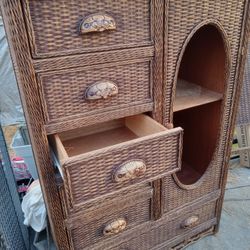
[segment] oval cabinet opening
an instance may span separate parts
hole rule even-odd
[[[178,181],[185,185],[190,185],[196,183],[205,173],[211,162],[215,153],[219,135],[222,112],[222,107],[223,95],[225,90],[227,57],[223,36],[216,25],[209,24],[203,26],[199,29],[195,33],[184,48],[184,52],[180,63],[176,88],[176,92],[173,109],[174,111],[174,125],[184,128],[182,170],[176,174]]]

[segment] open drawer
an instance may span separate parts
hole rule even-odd
[[[74,207],[86,201],[95,197],[117,191],[144,182],[149,182],[180,170],[180,166],[182,141],[182,128],[176,128],[169,130],[146,115],[137,115],[96,125],[58,134],[52,135],[50,139],[55,154],[62,169],[67,198],[69,202],[70,206]]]

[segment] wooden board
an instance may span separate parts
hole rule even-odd
[[[85,136],[84,137],[76,138],[69,140],[63,142],[63,144],[67,153],[70,157],[78,155],[95,150],[102,148],[120,143],[134,139],[138,138],[137,137],[133,132],[126,127],[120,127],[122,128],[118,128],[110,130],[109,130],[94,134]]]
[[[198,85],[181,79],[178,79],[177,84],[176,95],[174,103],[173,111],[175,112],[186,109],[206,104],[217,101],[222,99],[222,94],[209,90]]]

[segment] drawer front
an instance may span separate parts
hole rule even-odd
[[[33,57],[37,58],[93,51],[100,51],[110,49],[126,48],[152,44],[154,32],[154,16],[158,15],[154,11],[154,3],[159,1],[151,1],[147,0],[137,1],[130,0],[126,1],[119,0],[115,1],[107,0],[102,1],[90,0],[78,0],[66,1],[48,0],[44,1],[36,0],[23,0],[26,20]]]
[[[86,200],[125,188],[144,182],[148,182],[177,171],[180,169],[180,164],[182,141],[182,129],[177,128],[172,130],[141,138],[119,144],[85,154],[70,158],[63,164],[63,167],[68,198],[73,207],[77,206]],[[134,174],[134,178],[127,178],[124,171],[127,171],[130,177]]]
[[[157,221],[151,221],[148,225],[143,225],[138,230],[134,229],[127,233],[122,242],[117,243],[111,240],[107,240],[100,245],[97,244],[87,249],[96,250],[106,249],[119,250],[147,250],[170,249],[178,245],[184,241],[189,242],[189,238],[190,239],[195,236],[197,239],[201,233],[205,231],[212,228],[216,223],[215,212],[216,204],[216,200],[202,205],[194,206],[190,206],[182,211],[178,210],[174,215],[169,214],[169,216],[161,219]]]
[[[153,106],[151,71],[151,63],[150,59],[143,59],[130,62],[110,63],[62,71],[56,72],[42,73],[38,74],[38,79],[41,85],[43,105],[47,121],[51,124],[71,119],[75,119],[81,116],[96,116],[108,112],[121,110],[124,108],[132,108],[138,105],[145,105],[147,111],[152,110]],[[106,113],[106,117],[110,114]]]
[[[71,216],[71,218],[66,221],[67,228],[68,227],[74,249],[84,249],[104,240],[111,240],[115,242],[121,241],[123,237],[123,233],[129,231],[129,230],[150,220],[150,202],[152,195],[152,188],[145,185],[141,187],[140,191],[132,190],[125,192],[119,194],[102,203],[97,204],[95,203],[87,209],[83,208],[82,212]]]

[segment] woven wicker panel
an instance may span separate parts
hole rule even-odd
[[[85,249],[98,250],[104,249],[106,250],[110,249],[115,250],[127,249],[134,250],[143,250],[170,249],[169,247],[174,237],[179,236],[180,243],[186,236],[187,239],[194,235],[198,238],[200,233],[209,228],[215,223],[214,219],[215,213],[216,202],[212,202],[204,205],[202,207],[196,206],[196,208],[190,206],[187,212],[182,211],[177,217],[175,216],[170,218],[164,218],[158,221],[153,224],[152,223],[145,226],[145,228],[134,231],[130,234],[124,235],[122,239],[119,240],[119,244],[112,240],[112,239],[101,244],[93,246],[92,248],[87,248]],[[193,215],[198,216],[199,220],[196,227],[191,228],[182,228],[182,223],[188,218]],[[174,241],[173,246],[178,244],[178,239]],[[161,245],[169,246],[161,249]]]
[[[117,237],[118,239],[122,233],[116,235],[110,236],[104,236],[103,231],[104,227],[111,222],[119,218],[125,218],[127,225],[124,232],[141,224],[150,220],[150,199],[152,192],[150,192],[146,189],[141,189],[139,194],[130,197],[126,195],[121,196],[124,198],[117,196],[116,195],[116,199],[111,200],[105,203],[105,202],[96,207],[95,206],[91,207],[91,211],[87,213],[84,208],[82,214],[75,217],[75,222],[71,226],[72,229],[70,231],[72,238],[74,249],[83,249],[88,246],[96,243],[106,239],[112,238],[115,242]],[[146,195],[144,194],[149,193]]]
[[[173,1],[169,0],[168,10],[166,44],[166,82],[164,94],[165,98],[164,123],[167,124],[173,120],[172,111],[173,99],[171,99],[175,76],[177,72],[179,56],[182,50],[187,37],[194,32],[195,28],[202,23],[215,23],[221,26],[226,34],[225,43],[228,43],[229,47],[228,53],[231,61],[231,67],[228,73],[229,78],[225,95],[227,97],[224,103],[224,110],[221,118],[222,124],[216,149],[212,160],[206,172],[203,176],[199,183],[194,184],[192,188],[185,189],[177,185],[171,176],[165,178],[163,182],[164,184],[164,211],[166,212],[183,205],[215,190],[219,189],[221,182],[221,178],[225,147],[228,143],[227,139],[229,135],[229,122],[232,114],[232,110],[233,97],[235,89],[235,77],[240,44],[245,1],[214,1],[210,0],[206,1]]]
[[[151,89],[151,71],[150,67],[151,63],[148,61],[140,61],[138,62],[114,64],[114,63],[83,68],[59,72],[43,73],[39,75],[43,91],[43,95],[44,99],[47,118],[50,123],[56,122],[60,119],[68,120],[70,117],[78,114],[84,116],[101,114],[115,109],[120,110],[123,108],[136,106],[136,104],[140,104],[153,103]],[[85,99],[85,93],[88,87],[98,81],[103,81],[108,80],[114,82],[118,87],[118,95],[105,99],[89,101]]]
[[[240,103],[237,120],[237,124],[240,125],[249,124],[250,122],[250,45],[249,43],[248,53],[247,57],[246,62],[244,77],[243,87],[241,92]]]
[[[171,107],[173,99],[171,98],[172,94],[172,89],[175,73],[176,75],[177,64],[178,58],[184,43],[189,34],[191,34],[195,27],[202,22],[210,20],[212,22],[220,21],[227,34],[227,37],[230,44],[231,67],[230,76],[228,84],[228,91],[231,95],[233,92],[233,86],[235,77],[235,73],[241,37],[241,30],[244,11],[244,0],[235,1],[233,0],[227,0],[215,1],[211,0],[193,1],[181,1],[169,0],[167,19],[166,50],[165,58],[167,59],[166,64],[166,82],[164,94],[165,94],[165,100],[164,123],[169,123],[172,118],[171,115]],[[227,102],[227,115],[230,113],[228,109],[231,108],[231,103],[232,99],[228,97]]]
[[[163,202],[164,206],[164,212],[168,212],[171,211],[176,208],[183,206],[196,200],[203,196],[208,194],[213,191],[219,189],[220,178],[220,174],[216,173],[216,168],[214,168],[207,172],[207,173],[201,185],[196,188],[188,190],[182,188],[177,185],[172,176],[168,176],[163,180],[164,186],[163,184],[164,192],[163,198],[164,200]]]
[[[117,48],[131,47],[151,44],[151,13],[152,1],[145,0],[139,1],[127,0],[129,1],[115,1],[107,0],[103,1],[87,0],[82,1],[48,0],[43,1],[35,0],[27,0],[26,20],[29,27],[29,32],[32,51],[34,57],[61,55],[67,53],[75,53],[92,50],[99,50]],[[80,35],[78,31],[80,21],[86,16],[96,13],[106,13],[110,15],[116,20],[117,30]]]
[[[191,185],[187,186],[183,185],[179,186],[179,185],[172,176],[166,176],[163,180],[163,209],[165,213],[169,212],[176,208],[180,207],[192,202],[201,197],[219,189],[220,188],[222,169],[221,167],[224,161],[224,156],[223,145],[226,145],[226,136],[223,136],[222,140],[218,142],[215,152],[211,161],[206,171],[200,179],[195,183]],[[226,133],[226,131],[223,132]]]
[[[59,249],[69,249],[68,240],[63,222],[62,209],[59,198],[55,180],[54,170],[50,156],[50,150],[44,126],[44,121],[42,116],[42,112],[39,94],[37,88],[36,80],[30,56],[23,16],[21,10],[20,1],[13,0],[0,0],[1,9],[9,42],[14,67],[22,100],[23,107],[25,114],[29,131],[34,154],[39,174],[42,189],[47,208],[48,216],[50,220],[52,233],[55,241]]]
[[[151,180],[179,170],[180,155],[182,144],[182,130],[176,130],[171,133],[164,133],[159,135],[155,135],[147,139],[134,142],[129,142],[125,144],[119,144],[110,148],[104,149],[88,156],[69,159],[64,165],[65,175],[65,184],[66,194],[70,202],[73,206],[85,201],[110,192],[116,191],[122,188],[129,187],[133,185],[137,185],[142,182]],[[112,176],[116,168],[126,161],[134,159],[139,159],[144,161],[147,168],[145,173],[143,176],[130,181],[125,181],[122,183],[115,183],[112,178]]]

